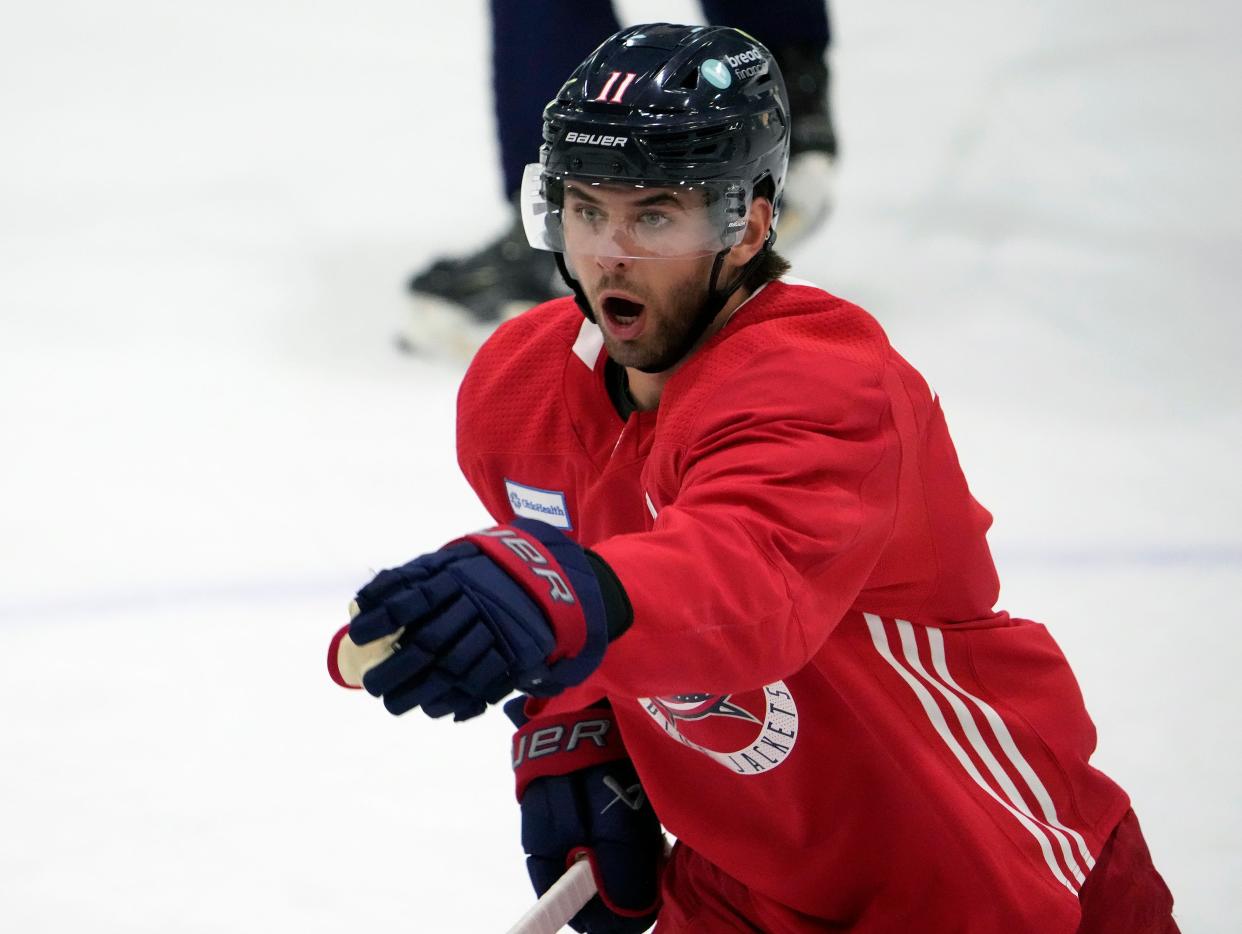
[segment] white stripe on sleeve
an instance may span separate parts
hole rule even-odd
[[[928,628],[933,666],[945,683],[975,704],[983,714],[1002,749],[1024,780],[1040,807],[1047,824],[1072,836],[1088,870],[1094,867],[1095,862],[1083,837],[1076,831],[1065,825],[1059,820],[1055,806],[1046,788],[1026,759],[1018,749],[1006,725],[994,708],[959,685],[949,673],[945,659],[943,635],[938,629]]]
[[[1046,836],[1032,820],[1006,802],[990,787],[952,733],[940,709],[931,695],[923,685],[891,652],[882,619],[867,612],[864,616],[876,650],[913,691],[934,729],[962,767],[979,788],[1011,814],[1036,841],[1046,864],[1055,878],[1072,893],[1077,894],[1077,889],[1066,877],[1054,855]]]
[[[948,702],[971,745],[1014,808],[1042,826],[1042,821],[1034,815],[1009,776],[1001,766],[984,740],[974,718],[962,701],[943,684],[926,671],[919,656],[913,625],[906,620],[895,620],[905,657],[910,666]],[[1080,884],[1085,881],[1085,875],[1075,859],[1066,837],[1057,829],[1044,825],[1041,829],[1055,837],[1067,867]],[[942,671],[938,666],[937,670],[947,682],[952,678],[947,676],[947,667]],[[928,626],[929,633],[934,630]]]

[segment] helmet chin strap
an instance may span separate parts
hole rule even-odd
[[[586,318],[593,323],[598,324],[596,316],[579,282],[570,274],[563,252],[555,252],[554,255],[559,272],[566,285],[571,289],[577,305]]]
[[[661,373],[677,365],[687,356],[718,316],[734,293],[740,288],[750,272],[772,248],[776,239],[776,231],[770,228],[763,246],[739,271],[732,281],[718,289],[719,276],[731,246],[716,253],[709,281],[708,295],[696,314],[691,327],[679,345],[661,359],[650,365],[636,368],[645,373]],[[555,256],[558,269],[564,281],[573,293],[577,305],[587,319],[598,325],[597,318],[579,282],[570,273],[563,253],[557,252]]]

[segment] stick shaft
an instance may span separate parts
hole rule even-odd
[[[581,858],[567,870],[509,930],[506,934],[556,934],[576,915],[597,892],[589,861]]]

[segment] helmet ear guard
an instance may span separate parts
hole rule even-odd
[[[739,242],[745,231],[748,213],[748,199],[746,189],[741,185],[728,187],[720,203],[720,224],[722,245],[733,246]]]

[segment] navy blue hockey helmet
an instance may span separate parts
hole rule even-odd
[[[622,30],[606,40],[577,69],[545,109],[540,163],[528,166],[521,191],[521,207],[528,239],[535,248],[557,252],[561,270],[586,315],[595,320],[589,304],[565,263],[565,226],[562,212],[566,186],[620,185],[684,191],[710,220],[696,242],[655,243],[653,239],[628,249],[644,256],[716,254],[698,338],[746,276],[744,271],[723,287],[717,281],[725,255],[742,238],[750,205],[757,195],[772,202],[775,228],[789,155],[790,136],[788,96],[773,54],[746,33],[729,27],[646,24]],[[764,251],[775,238],[771,230]]]

